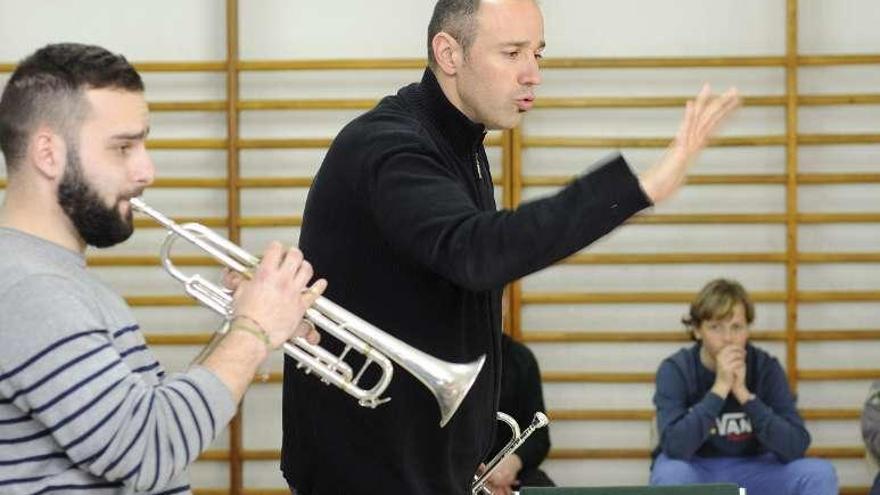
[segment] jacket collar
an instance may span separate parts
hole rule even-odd
[[[451,143],[457,154],[464,156],[471,154],[475,148],[483,141],[487,130],[484,125],[473,122],[451,103],[443,92],[431,68],[426,68],[418,88],[421,106],[425,112],[427,120],[433,123],[444,137]]]

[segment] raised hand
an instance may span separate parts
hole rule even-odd
[[[712,96],[710,86],[705,84],[696,99],[687,102],[684,119],[675,138],[660,161],[647,170],[640,178],[642,188],[654,204],[661,202],[674,194],[686,180],[688,170],[700,151],[705,148],[709,139],[717,129],[740,104],[740,99],[736,88],[731,88],[720,96]]]

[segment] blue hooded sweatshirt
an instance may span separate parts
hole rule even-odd
[[[662,362],[656,375],[656,388],[654,399],[660,443],[654,453],[655,458],[661,451],[671,458],[687,460],[695,455],[702,457],[730,457],[753,456],[772,451],[783,463],[803,457],[810,443],[810,436],[798,412],[784,372],[777,359],[750,344],[746,348],[746,386],[756,397],[741,405],[731,393],[725,400],[710,391],[715,381],[715,373],[704,366],[699,358],[701,345],[698,343],[689,348],[683,348]]]

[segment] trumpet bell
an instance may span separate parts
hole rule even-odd
[[[450,364],[447,371],[448,375],[448,380],[444,382],[439,382],[434,385],[425,384],[434,394],[439,405],[441,414],[440,427],[444,427],[450,420],[473,385],[486,360],[485,354],[473,362],[464,364]]]
[[[326,315],[338,325],[355,325],[358,342],[347,342],[369,359],[388,359],[399,365],[416,378],[433,394],[440,410],[440,427],[445,426],[457,410],[477,378],[485,362],[485,354],[470,363],[451,363],[437,358],[405,343],[365,321],[324,297],[320,297],[315,303],[313,309],[322,315]],[[378,394],[369,394],[373,401],[360,399],[362,406],[373,407],[388,399],[382,399],[377,403]],[[387,385],[384,375],[373,389],[384,389]],[[315,323],[326,329],[331,325],[317,317]],[[330,331],[333,336],[338,338],[344,333],[337,331]]]

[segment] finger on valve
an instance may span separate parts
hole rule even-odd
[[[221,276],[221,281],[223,286],[231,291],[235,291],[239,286],[246,278],[245,276],[235,271],[225,267],[222,271]]]
[[[299,324],[294,335],[297,337],[303,337],[309,344],[316,345],[320,343],[321,337],[314,324],[309,320],[304,319]]]
[[[303,289],[302,294],[305,303],[310,306],[322,295],[327,286],[327,281],[324,279],[320,279],[310,286]]]

